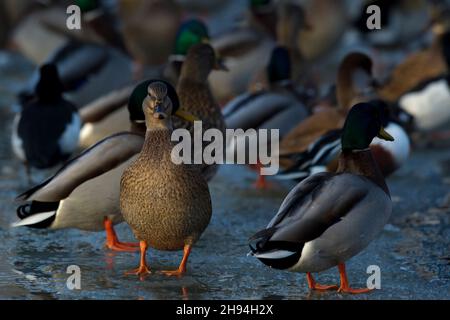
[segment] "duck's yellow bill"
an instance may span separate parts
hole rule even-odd
[[[382,126],[378,135],[379,138],[387,141],[394,141],[395,139],[386,131],[385,130]]]
[[[175,115],[180,118],[190,122],[200,121],[200,119],[188,112],[180,109],[176,111]]]

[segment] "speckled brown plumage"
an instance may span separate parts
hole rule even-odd
[[[124,218],[133,230],[136,238],[147,243],[150,247],[160,250],[180,250],[186,245],[193,245],[199,238],[208,225],[211,217],[211,201],[207,184],[195,166],[181,165],[175,165],[171,159],[171,152],[173,145],[170,141],[171,129],[159,129],[147,131],[146,139],[143,150],[133,164],[125,171],[121,181],[121,209]]]
[[[210,45],[204,44],[199,44],[194,46],[190,49],[183,65],[177,89],[181,107],[182,108],[198,118],[202,121],[203,131],[213,128],[216,128],[225,134],[225,122],[220,108],[212,94],[208,82],[208,76],[216,63],[216,59],[214,51]],[[201,165],[201,171],[206,180],[210,180],[216,173],[218,169],[218,165]],[[190,130],[192,137],[194,128],[192,123],[178,118],[173,118],[174,128],[185,128]],[[204,147],[210,143],[204,143]]]

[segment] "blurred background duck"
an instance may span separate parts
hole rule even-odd
[[[177,31],[182,20],[182,13],[178,4],[173,0],[118,0],[119,16],[122,23],[122,32],[127,49],[133,58],[136,66],[135,73],[135,78],[138,79],[143,76],[143,66],[152,66],[164,64],[172,52],[176,37]]]
[[[173,113],[172,99],[168,95],[167,85],[158,81],[148,86],[148,95],[143,104],[147,130],[143,148],[138,157],[123,173],[120,186],[120,206],[123,216],[132,229],[136,237],[140,242],[141,256],[139,268],[127,273],[143,276],[151,272],[146,263],[146,252],[148,247],[158,250],[171,251],[184,250],[183,258],[178,269],[174,271],[162,271],[166,276],[180,276],[185,274],[187,263],[192,247],[198,240],[208,225],[211,218],[212,206],[207,182],[202,176],[198,167],[186,165],[176,165],[172,159],[172,150],[174,145],[171,141],[172,125],[171,117]]]
[[[16,49],[33,62],[38,65],[43,64],[53,52],[71,41],[76,41],[84,43],[91,43],[110,46],[115,48],[124,53],[126,52],[123,41],[118,29],[118,23],[110,9],[104,1],[96,0],[78,0],[74,2],[46,3],[38,1],[33,1],[41,5],[17,25],[11,35],[10,42],[10,46]],[[71,30],[67,28],[66,21],[68,16],[66,12],[68,6],[74,4],[78,5],[82,12],[82,33],[78,30]]]
[[[249,8],[244,24],[216,37],[212,40],[212,44],[224,61],[230,71],[226,74],[220,73],[212,73],[210,80],[212,90],[219,103],[223,103],[239,94],[245,92],[252,79],[261,68],[267,64],[270,58],[270,53],[275,45],[276,31],[276,6],[273,0],[253,0],[249,2]]]
[[[296,180],[300,181],[318,172],[335,172],[337,169],[339,156],[341,152],[341,147],[342,129],[336,129],[328,132],[309,145],[306,151],[296,154],[290,155],[289,158],[293,161],[293,165],[280,173],[274,178],[282,180]],[[384,177],[391,175],[405,163],[409,156],[411,149],[411,144],[409,136],[407,132],[403,127],[403,123],[399,121],[397,113],[392,113],[392,107],[381,100],[373,100],[369,103],[379,105],[379,107],[385,109],[388,116],[383,120],[382,124],[395,140],[392,143],[375,137],[370,145],[373,156]]]
[[[282,138],[296,125],[308,116],[309,112],[296,89],[291,78],[292,70],[291,60],[289,52],[285,47],[278,46],[273,49],[269,63],[266,68],[266,75],[269,85],[268,89],[254,92],[248,92],[240,95],[228,103],[223,109],[223,113],[226,120],[227,128],[236,129],[240,128],[246,130],[251,128],[256,129],[280,129],[280,138]]]
[[[364,250],[381,231],[389,219],[392,211],[391,195],[385,181],[368,147],[374,137],[379,137],[388,141],[394,140],[382,127],[382,119],[387,116],[383,109],[371,104],[363,103],[353,107],[349,112],[342,135],[342,150],[337,173],[321,173],[313,175],[296,186],[285,199],[276,215],[265,229],[257,233],[250,239],[252,255],[271,268],[307,274],[308,285],[311,290],[337,290],[342,293],[354,294],[368,292],[372,289],[354,289],[350,287],[345,268],[346,261]],[[321,272],[338,265],[341,282],[340,286],[328,286],[317,284],[312,276],[312,272]]]
[[[22,110],[16,117],[13,124],[12,143],[13,150],[16,156],[26,165],[27,169],[32,167],[40,169],[50,168],[68,159],[78,146],[79,134],[81,126],[81,120],[76,107],[63,97],[63,85],[59,77],[57,67],[51,64],[48,64],[41,67],[39,80],[35,89],[35,98],[28,101],[21,106]],[[31,179],[29,173],[27,178]]]
[[[211,92],[208,80],[210,74],[212,70],[228,71],[217,56],[211,45],[203,43],[199,43],[192,46],[189,50],[185,61],[182,66],[179,80],[177,86],[177,91],[180,101],[181,107],[188,112],[202,121],[203,132],[210,129],[218,129],[225,137],[225,121],[220,107]],[[207,181],[211,180],[217,172],[219,166],[215,165],[207,165],[205,164],[201,166],[201,171],[204,177]],[[194,127],[192,122],[182,121],[179,119],[173,119],[174,128],[188,128],[194,138]],[[206,147],[209,143],[205,142],[203,146]],[[201,152],[203,153],[203,147]]]
[[[443,50],[447,66],[447,72],[443,75],[435,78],[429,79],[410,91],[401,96],[398,101],[399,106],[408,112],[413,115],[416,128],[420,131],[425,132],[431,132],[443,129],[447,130],[439,134],[431,135],[435,138],[450,139],[450,75],[449,71],[450,63],[450,32],[446,32],[442,37]]]
[[[86,148],[106,137],[112,134],[129,129],[129,114],[127,110],[127,105],[128,99],[135,85],[128,85],[120,89],[116,90],[98,98],[80,109],[80,114],[84,124],[80,136],[80,147]],[[207,42],[209,38],[208,30],[205,24],[201,21],[197,19],[190,19],[181,24],[174,47],[174,52],[169,58],[166,64],[159,74],[158,78],[164,79],[176,87],[180,75],[182,66],[186,58],[187,53],[191,46],[200,43]]]
[[[281,140],[280,147],[280,156],[284,156],[296,153],[300,153],[306,151],[311,144],[329,131],[342,128],[349,108],[358,102],[367,101],[374,97],[372,70],[372,60],[366,54],[354,52],[347,55],[342,61],[338,71],[336,85],[337,99],[338,105],[333,108],[326,108],[312,115],[301,122],[294,128]],[[284,166],[290,167],[289,161],[284,160],[279,162]]]

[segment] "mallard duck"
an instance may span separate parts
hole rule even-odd
[[[80,136],[80,147],[86,148],[106,137],[114,133],[128,130],[129,124],[127,105],[128,98],[134,88],[134,85],[128,85],[120,89],[113,91],[80,108],[80,114],[83,121],[83,127]],[[208,30],[205,24],[201,20],[195,19],[190,19],[181,24],[178,32],[173,54],[170,56],[166,65],[162,70],[157,78],[164,79],[174,86],[177,83],[180,75],[182,65],[191,46],[198,43],[207,42],[209,38]],[[145,116],[142,113],[142,122]]]
[[[211,217],[211,200],[207,183],[196,166],[183,165],[175,165],[172,160],[171,152],[174,145],[171,141],[172,125],[171,116],[174,110],[172,103],[173,97],[169,96],[166,84],[157,81],[148,86],[148,96],[145,100],[142,107],[145,114],[147,130],[143,149],[136,160],[125,171],[121,179],[120,205],[123,216],[132,229],[136,237],[140,241],[141,257],[139,268],[128,273],[142,276],[150,273],[145,257],[148,247],[160,250],[166,250],[171,251],[184,249],[184,257],[177,271],[164,271],[167,276],[179,276],[185,274],[187,261],[192,248],[208,225]]]
[[[346,116],[350,107],[358,102],[367,101],[374,97],[372,84],[373,80],[372,75],[372,61],[366,54],[354,52],[347,55],[342,61],[338,71],[336,88],[338,105],[337,108],[328,108],[312,115],[300,123],[293,129],[281,140],[280,147],[280,154],[281,156],[304,152],[312,143],[331,130],[337,129],[341,129],[345,121]],[[282,165],[290,167],[291,163]]]
[[[377,47],[385,49],[392,49],[401,47],[409,44],[421,36],[429,23],[428,3],[424,0],[418,0],[408,1],[402,0],[398,1],[378,0],[365,1],[359,11],[361,14],[355,21],[355,25],[357,29],[371,45]],[[374,5],[379,7],[381,12],[381,29],[376,31],[368,29],[367,22],[370,14],[367,14],[367,8]]]
[[[283,180],[288,179],[302,180],[313,174],[320,172],[334,172],[337,170],[338,158],[341,152],[341,147],[342,129],[329,131],[310,145],[306,151],[289,156],[294,159],[294,165],[278,174],[275,178]],[[403,127],[401,122],[394,117],[390,115],[382,125],[394,138],[395,142],[387,142],[376,137],[369,146],[371,150],[375,160],[383,175],[387,177],[401,167],[407,161],[411,148],[411,143],[407,132]],[[374,99],[371,103],[380,105],[380,107],[390,111],[390,107],[383,101]],[[400,116],[409,116],[402,114]]]
[[[450,124],[450,72],[448,71],[450,66],[450,32],[448,31],[441,37],[443,55],[445,59],[447,67],[447,72],[443,75],[434,78],[428,79],[413,89],[402,95],[398,100],[398,105],[413,116],[416,128],[420,131],[432,131],[444,128]]]
[[[189,50],[185,61],[182,67],[180,76],[177,87],[177,91],[180,101],[181,107],[202,121],[202,127],[204,131],[214,128],[220,130],[225,136],[225,121],[219,106],[212,94],[208,82],[208,77],[212,70],[218,70],[227,71],[226,67],[222,65],[220,61],[216,56],[214,49],[209,44],[201,43],[192,46]],[[205,165],[201,165],[201,170],[204,177],[208,181],[215,175],[218,169],[218,165]],[[194,127],[191,122],[183,121],[179,119],[173,119],[174,128],[188,128],[193,135],[194,133]],[[204,147],[208,144],[204,142]]]
[[[89,0],[88,2],[96,4],[96,7],[81,5],[81,8],[87,10],[82,13],[83,22],[82,31],[76,29],[70,30],[67,26],[66,22],[68,16],[66,12],[67,7],[57,6],[52,6],[33,12],[16,26],[11,36],[11,46],[19,51],[25,56],[37,65],[45,63],[50,55],[58,49],[72,41],[102,45],[112,45],[123,51],[123,47],[120,43],[121,38],[116,31],[114,24],[111,21],[110,15],[106,14],[98,1]],[[104,28],[106,23],[109,28]]]
[[[251,244],[251,254],[265,264],[273,268],[297,272],[307,273],[308,285],[312,290],[323,290],[336,289],[340,292],[349,293],[365,293],[371,289],[354,289],[350,287],[345,269],[345,262],[363,250],[381,231],[391,215],[392,205],[389,190],[369,148],[371,141],[376,137],[389,141],[394,139],[382,128],[382,121],[386,116],[378,106],[368,103],[363,103],[352,108],[348,115],[344,128],[341,142],[343,150],[339,160],[339,167],[336,173],[321,173],[313,175],[296,186],[287,196],[276,215],[265,229],[257,233],[249,240],[257,245],[254,248]],[[319,285],[314,281],[312,273],[323,271],[338,265],[341,281],[340,287]]]
[[[289,53],[287,49],[283,47],[276,47],[272,52],[271,58],[266,70],[267,77],[269,82],[269,89],[250,93],[245,93],[235,98],[224,107],[223,113],[226,120],[227,128],[248,130],[249,128],[258,129],[280,129],[280,139],[286,134],[297,124],[306,118],[309,112],[299,97],[293,85],[291,77],[291,66]]]
[[[251,1],[247,21],[247,25],[232,30],[216,37],[212,41],[212,45],[230,70],[227,74],[219,73],[213,73],[210,78],[211,87],[215,97],[221,103],[225,102],[239,94],[245,92],[253,78],[269,61],[271,52],[275,45],[276,31],[276,7],[272,0],[267,0],[263,1]]]
[[[176,34],[181,21],[181,12],[177,3],[173,0],[156,0],[152,1],[140,0],[119,0],[119,15],[121,19],[123,28],[122,29],[126,46],[138,66],[155,65],[159,65],[165,63],[172,51],[172,47],[175,40]]]
[[[109,57],[109,54],[106,48],[93,44],[85,44],[78,41],[72,41],[54,51],[45,61],[46,64],[53,64],[57,66],[63,87],[65,93],[80,90],[83,85],[89,81],[88,79],[101,70],[105,65]],[[31,100],[34,96],[34,89],[39,78],[39,68],[37,68],[26,85],[19,93],[19,97],[22,101]]]
[[[12,138],[12,145],[15,155],[28,167],[34,167],[40,169],[50,168],[68,159],[71,154],[76,150],[78,144],[81,121],[77,110],[75,106],[62,97],[63,86],[60,80],[56,66],[48,63],[40,68],[40,77],[35,89],[35,94],[36,98],[22,105],[22,112],[14,119]]]
[[[90,231],[106,230],[106,246],[110,249],[120,251],[134,251],[138,249],[134,244],[120,243],[112,226],[123,221],[119,207],[120,178],[126,168],[130,165],[142,148],[144,141],[144,132],[136,126],[132,126],[133,132],[122,132],[106,138],[71,160],[51,178],[20,195],[17,199],[28,203],[19,207],[16,212],[21,220],[13,225],[17,227],[23,226],[54,229],[75,228]],[[130,98],[131,111],[139,101],[142,106],[143,98],[141,92],[142,85],[136,87]],[[173,97],[173,108],[178,115],[179,105],[175,91],[172,87],[168,90]],[[149,80],[144,83],[147,87],[156,80]],[[132,121],[135,121],[135,111],[130,116]]]
[[[29,203],[20,206],[17,210],[17,215],[21,220],[12,226],[17,227],[25,226],[35,228],[46,228],[54,230],[69,228],[75,228],[88,231],[97,231],[106,230],[107,237],[106,246],[110,249],[120,251],[134,251],[138,249],[130,244],[120,243],[112,226],[123,221],[119,207],[120,176],[141,149],[144,141],[142,135],[131,133],[119,133],[101,141],[70,161],[52,177],[43,183],[20,195],[16,200]]]
[[[181,24],[177,33],[176,40],[173,52],[169,57],[167,64],[163,72],[164,78],[169,81],[172,85],[176,86],[181,72],[181,68],[190,48],[194,45],[200,43],[208,43],[210,39],[208,28],[200,19],[189,19]]]
[[[431,79],[439,77],[448,72],[448,66],[445,55],[444,49],[446,45],[444,39],[446,31],[450,30],[449,20],[450,18],[448,14],[442,13],[438,15],[432,29],[434,37],[430,46],[420,51],[412,53],[403,60],[400,64],[396,66],[387,80],[379,84],[378,93],[383,100],[393,103],[397,102],[403,95],[417,88],[422,84]]]

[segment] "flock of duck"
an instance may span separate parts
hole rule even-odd
[[[52,229],[75,228],[90,231],[106,231],[106,248],[118,251],[141,251],[140,267],[127,273],[143,276],[151,272],[146,260],[146,250],[185,251],[178,270],[162,272],[170,277],[185,274],[189,253],[210,223],[212,207],[208,184],[218,171],[219,164],[179,165],[173,163],[171,133],[179,127],[193,131],[193,121],[202,120],[204,129],[275,129],[280,131],[279,162],[282,169],[275,178],[298,181],[267,226],[249,238],[250,254],[271,268],[306,273],[309,287],[315,290],[337,290],[344,293],[365,293],[371,289],[352,289],[347,278],[345,262],[363,250],[381,231],[392,213],[391,195],[384,179],[406,163],[412,147],[412,136],[432,142],[449,137],[450,109],[450,31],[448,8],[433,4],[430,25],[422,31],[424,41],[414,53],[403,55],[383,81],[376,77],[374,52],[381,58],[385,52],[400,50],[368,38],[375,51],[351,50],[340,61],[332,87],[326,81],[329,71],[317,72],[324,60],[314,67],[312,56],[333,56],[341,26],[337,20],[343,5],[340,1],[326,1],[335,15],[329,24],[320,17],[320,6],[310,12],[294,1],[251,0],[245,23],[213,38],[202,19],[183,18],[183,13],[176,1],[118,1],[118,13],[115,17],[101,1],[78,1],[88,30],[82,35],[93,33],[97,41],[82,39],[68,31],[52,34],[65,42],[53,52],[35,59],[41,66],[18,97],[22,108],[14,120],[11,140],[14,153],[24,164],[31,182],[33,170],[62,166],[53,176],[19,195],[18,220],[13,226]],[[78,91],[105,85],[97,76],[125,57],[134,63],[128,79],[105,90],[86,103],[76,99]],[[31,27],[36,35],[50,24],[35,17],[25,21],[15,32],[14,47],[33,60],[32,49],[23,45],[21,35]],[[338,266],[341,286],[317,284],[312,274]],[[113,226],[126,221],[139,243],[121,243]],[[305,42],[316,27],[323,33],[326,44]],[[223,1],[196,1],[196,6],[212,10],[223,5]],[[112,27],[104,29],[111,19],[120,19],[122,34]],[[42,16],[58,15],[55,7],[30,14]],[[264,177],[259,177],[256,187],[267,188]],[[406,10],[402,1],[389,10]],[[56,32],[54,26],[46,32]]]

